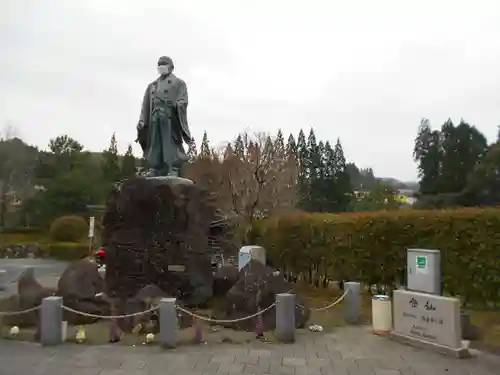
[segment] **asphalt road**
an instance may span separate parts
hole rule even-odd
[[[44,259],[0,259],[0,270],[6,270],[7,274],[8,286],[7,290],[0,290],[0,299],[16,293],[17,285],[17,281],[24,269],[33,267],[35,272],[35,276],[40,283],[45,286],[55,286],[60,276],[67,266],[66,262]]]

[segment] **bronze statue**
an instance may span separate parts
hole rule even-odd
[[[137,141],[141,146],[149,168],[145,175],[150,177],[168,175],[178,176],[180,168],[187,160],[187,156],[184,150],[183,142],[190,144],[192,140],[187,120],[188,93],[186,83],[172,73],[174,66],[172,59],[163,55],[158,61],[158,72],[160,76],[148,86],[144,95],[140,118],[137,127],[138,136]]]

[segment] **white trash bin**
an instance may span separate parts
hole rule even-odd
[[[390,333],[392,329],[392,304],[389,296],[383,295],[375,295],[372,299],[372,321],[373,333],[380,335],[386,335]]]

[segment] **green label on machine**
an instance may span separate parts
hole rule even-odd
[[[425,256],[417,256],[416,258],[416,262],[417,268],[422,268],[420,269],[426,268],[427,264],[427,257]]]
[[[417,274],[424,274],[424,275],[428,273],[427,256],[417,256],[416,259],[416,270]]]

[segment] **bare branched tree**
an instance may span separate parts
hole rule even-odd
[[[17,136],[18,133],[14,126],[8,125],[0,133],[0,226],[5,226],[5,217],[8,210],[12,203],[16,203],[17,198],[22,199],[29,195],[32,189],[32,182],[34,163],[36,156],[36,150],[23,143]]]
[[[289,209],[295,205],[297,197],[295,187],[295,164],[286,157],[284,150],[276,146],[271,137],[261,133],[250,138],[246,133],[239,138],[242,143],[230,145],[226,148],[225,157],[221,167],[221,181],[222,195],[227,198],[223,201],[223,209],[229,213],[237,216],[248,225],[255,219],[273,214],[280,211]]]

